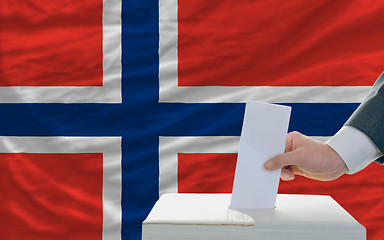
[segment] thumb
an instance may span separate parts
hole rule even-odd
[[[297,164],[298,159],[296,151],[292,151],[286,153],[280,154],[270,159],[264,163],[264,167],[268,170],[270,171],[275,170],[282,168],[286,166],[294,165],[298,165]]]

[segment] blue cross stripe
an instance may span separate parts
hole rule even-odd
[[[123,183],[122,196],[122,239],[141,240],[141,223],[147,215],[158,197],[158,136],[240,136],[245,104],[234,103],[200,104],[180,103],[158,103],[158,94],[159,90],[158,81],[158,1],[148,0],[123,0],[122,11],[122,62],[123,66],[122,79],[122,92],[123,100],[122,104],[0,104],[0,110],[2,114],[0,121],[0,136],[122,136],[122,179]],[[285,103],[293,108],[289,131],[297,130],[305,134],[315,136],[331,136],[337,131],[359,104],[313,104]]]

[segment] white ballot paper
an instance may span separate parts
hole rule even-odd
[[[232,209],[273,209],[275,206],[280,175],[281,170],[267,171],[264,167],[264,163],[269,159],[279,154],[284,152],[286,139],[291,111],[291,107],[287,106],[258,102],[247,102],[245,112],[239,146],[238,155],[230,207]]]

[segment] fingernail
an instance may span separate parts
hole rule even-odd
[[[294,179],[294,174],[293,176],[285,171],[282,171],[281,174],[281,178],[285,181],[289,181]]]
[[[281,174],[281,178],[286,181],[289,180],[289,175],[284,171],[282,171]]]
[[[265,162],[264,166],[267,170],[271,170],[273,167],[273,163],[270,161],[266,161],[268,162]]]

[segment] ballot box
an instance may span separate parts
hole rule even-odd
[[[233,210],[229,208],[231,194],[163,194],[142,224],[142,240],[270,240],[366,240],[366,229],[360,224],[334,200],[330,196],[278,194],[275,208],[266,210],[250,209]]]

